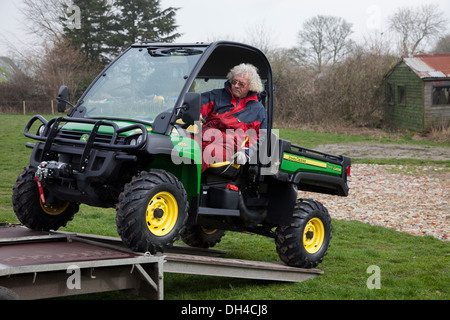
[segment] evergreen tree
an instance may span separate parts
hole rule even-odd
[[[159,0],[118,0],[113,3],[118,12],[115,28],[117,32],[110,43],[116,47],[122,50],[134,43],[139,41],[154,42],[172,42],[181,35],[175,31],[178,27],[175,23],[175,14],[178,8],[170,7],[161,11]]]
[[[81,27],[80,29],[64,27],[64,32],[65,34],[74,46],[80,48],[87,56],[90,61],[97,63],[105,64],[111,60],[111,53],[115,52],[107,45],[107,41],[111,36],[113,32],[114,16],[112,12],[112,7],[107,0],[77,0],[76,5],[80,8],[81,18]]]
[[[178,8],[170,7],[161,11],[159,0],[77,0],[76,5],[80,8],[81,16],[81,29],[64,27],[64,33],[73,45],[81,49],[88,57],[90,61],[104,65],[111,61],[115,56],[132,44],[139,41],[158,42],[172,42],[181,35],[175,31],[178,27],[175,23],[175,14]],[[66,17],[61,17],[61,22],[66,21]]]

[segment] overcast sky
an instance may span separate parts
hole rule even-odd
[[[183,42],[210,41],[224,37],[242,41],[248,39],[249,30],[255,29],[256,25],[264,25],[266,30],[270,30],[271,38],[275,43],[276,47],[291,47],[295,45],[298,31],[301,30],[304,21],[319,14],[338,16],[353,24],[353,39],[357,41],[370,32],[381,33],[387,30],[387,17],[400,7],[417,7],[423,4],[435,3],[439,5],[443,12],[450,13],[450,0],[374,0],[370,1],[362,0],[316,0],[312,1],[290,0],[160,0],[161,9],[169,7],[179,7],[176,16],[176,22],[179,27],[177,31],[184,35],[176,41]],[[21,25],[23,20],[20,12],[17,7],[21,6],[21,0],[0,0],[0,56],[8,55],[8,49],[2,40],[7,39],[12,42],[27,45],[33,41],[26,36]],[[81,11],[81,20],[84,13]]]

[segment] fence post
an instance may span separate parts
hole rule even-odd
[[[54,115],[54,102],[55,101],[51,100],[51,107],[52,115]]]
[[[24,99],[23,102],[23,114],[26,115],[26,103]]]

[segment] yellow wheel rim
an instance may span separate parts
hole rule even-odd
[[[157,236],[163,236],[169,233],[174,227],[176,223],[178,216],[178,206],[175,197],[171,193],[167,192],[159,192],[149,201],[146,212],[146,220],[147,226],[151,233]]]
[[[322,222],[319,218],[313,218],[309,220],[305,228],[303,236],[303,243],[305,248],[308,253],[313,254],[319,251],[324,241],[325,235],[325,231],[324,226]]]
[[[217,232],[218,231],[217,229],[213,229],[207,228],[203,226],[201,226],[201,228],[202,232],[208,235],[211,235]]]
[[[54,216],[58,215],[62,213],[67,209],[71,202],[57,201],[57,203],[51,204],[43,204],[41,200],[40,203],[42,209],[46,214]]]

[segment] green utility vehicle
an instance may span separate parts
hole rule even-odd
[[[139,43],[130,47],[101,72],[74,106],[67,101],[68,87],[61,87],[58,98],[58,110],[65,111],[67,104],[71,105],[66,117],[57,117],[48,121],[39,115],[32,117],[24,129],[25,136],[37,141],[25,144],[32,150],[29,164],[18,177],[13,190],[13,206],[18,219],[27,227],[36,230],[56,230],[71,220],[81,204],[117,209],[116,221],[118,232],[126,245],[134,251],[155,253],[169,247],[180,238],[188,245],[207,248],[212,247],[220,241],[226,230],[253,233],[274,238],[277,251],[282,261],[291,266],[313,268],[321,262],[330,244],[332,228],[330,215],[322,203],[309,199],[298,199],[298,189],[341,196],[348,196],[347,178],[350,172],[350,158],[343,156],[336,156],[300,147],[278,137],[272,127],[274,111],[272,69],[266,57],[259,49],[240,43],[220,41],[209,44],[171,44]],[[243,62],[252,64],[258,68],[265,90],[259,97],[266,110],[268,123],[252,150],[252,158],[243,166],[232,162],[215,164],[202,174],[201,169],[202,150],[195,137],[201,130],[200,115],[201,93],[222,87],[231,68]]]

